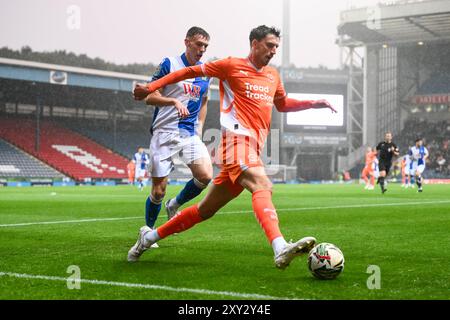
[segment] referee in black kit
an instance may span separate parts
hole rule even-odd
[[[383,195],[387,190],[385,187],[385,179],[388,174],[390,169],[392,165],[392,158],[394,155],[397,156],[399,155],[399,150],[397,146],[392,142],[392,133],[388,131],[385,135],[385,140],[377,145],[376,149],[378,153],[379,165],[379,176],[377,181],[380,185],[382,193]]]

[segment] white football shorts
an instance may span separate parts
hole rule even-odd
[[[150,173],[151,177],[167,177],[174,168],[173,157],[180,157],[183,162],[187,165],[201,158],[211,158],[205,145],[197,135],[183,137],[177,132],[155,132],[151,139],[150,146]]]
[[[418,161],[412,161],[410,167],[410,175],[415,175],[418,171],[420,175],[421,174],[424,172],[425,168],[425,164],[422,164],[418,165]]]
[[[144,178],[146,175],[146,169],[136,168],[135,171],[135,179],[142,178]]]

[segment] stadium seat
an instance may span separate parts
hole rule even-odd
[[[5,178],[64,178],[62,174],[41,162],[11,145],[5,141],[0,139],[0,177]]]
[[[47,121],[42,121],[40,125],[41,130],[40,147],[38,151],[35,150],[36,130],[36,126],[35,121],[26,119],[14,118],[0,119],[0,137],[67,175],[77,180],[82,180],[86,178],[105,179],[122,179],[127,177],[126,170],[128,159],[117,154],[95,142],[58,124]]]
[[[139,146],[146,148],[148,148],[150,141],[150,134],[148,128],[142,128],[133,126],[132,124],[119,122],[117,126],[117,132],[115,142],[114,139],[114,135],[113,130],[110,125],[106,122],[95,121],[84,119],[81,121],[76,121],[76,120],[64,122],[64,126],[87,137],[100,144],[118,153],[127,158],[131,159]]]
[[[113,129],[111,128],[111,124],[106,121],[94,121],[86,119],[80,120],[73,120],[69,121],[61,119],[66,127],[81,134],[106,147],[130,159],[131,159],[137,150],[138,146],[141,146],[147,149],[149,145],[151,136],[147,127],[142,128],[142,123],[140,125],[123,122],[117,122],[117,130],[116,141],[114,141]],[[190,170],[178,157],[174,157],[174,170],[170,175],[170,180],[188,180],[192,178],[192,174]]]

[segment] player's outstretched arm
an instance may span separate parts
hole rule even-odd
[[[298,100],[286,97],[280,99],[276,99],[274,102],[276,107],[279,112],[293,112],[305,110],[313,108],[316,109],[329,108],[334,114],[338,112],[325,100]]]
[[[167,97],[163,96],[159,90],[156,90],[156,91],[148,95],[144,99],[144,100],[147,105],[151,105],[159,107],[169,106],[173,106],[177,109],[179,116],[179,117],[184,118],[190,115],[188,108],[176,98]]]
[[[144,101],[147,105],[158,106],[158,107],[171,106],[175,104],[175,98],[170,97],[166,97],[162,95],[161,90],[156,90],[156,91],[148,95],[144,100]]]
[[[204,76],[202,65],[193,66],[184,68],[171,73],[157,80],[147,84],[137,84],[133,91],[133,96],[135,100],[142,100],[146,98],[149,94],[167,85],[175,83],[184,80],[197,77]]]

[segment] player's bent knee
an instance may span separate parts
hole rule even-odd
[[[151,192],[152,198],[156,201],[160,201],[164,199],[165,195],[165,189],[164,191],[160,189],[159,189],[152,190],[152,194]]]
[[[197,181],[206,186],[211,182],[213,174],[211,170],[211,172],[207,171],[202,171],[204,172],[197,173],[194,177]]]
[[[210,176],[204,175],[206,176],[199,177],[197,180],[206,188],[211,181],[212,180],[212,176]]]
[[[246,183],[246,188],[252,193],[257,191],[264,190],[272,191],[272,184],[270,180],[266,179],[257,179],[257,180],[250,183]]]
[[[207,187],[211,180],[206,177],[198,177],[200,178],[194,177],[194,184],[198,187],[202,189],[208,188]]]
[[[253,193],[257,191],[267,190],[268,191],[272,192],[272,184],[268,185],[270,184],[265,184],[263,185],[257,185],[253,186],[252,190],[249,190]]]
[[[265,178],[261,179],[260,178],[258,182],[257,180],[257,184],[256,188],[259,190],[267,190],[272,191],[273,184],[272,183],[266,176]]]

